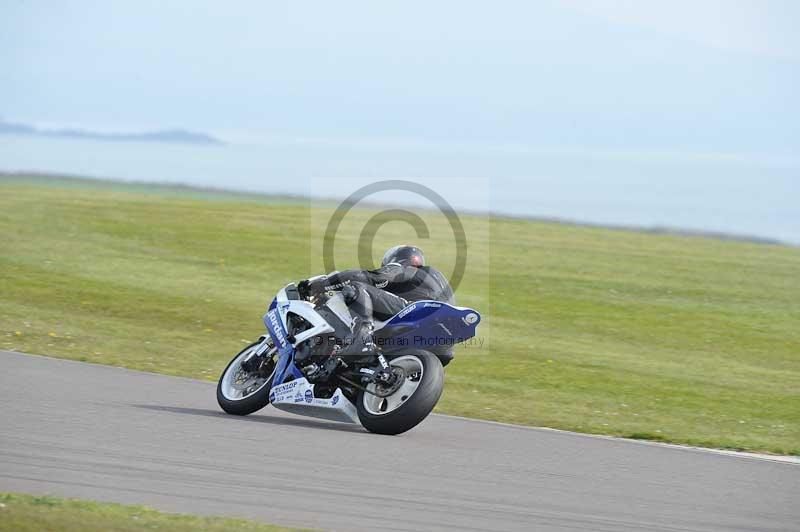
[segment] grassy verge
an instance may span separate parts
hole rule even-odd
[[[461,349],[449,370],[440,412],[524,424],[710,446],[800,454],[800,248],[649,234],[516,220],[464,218],[470,243],[469,268],[458,294],[459,302],[479,309],[487,319],[481,327],[483,348]],[[322,206],[260,197],[67,180],[0,178],[0,335],[0,347],[177,375],[215,379],[233,353],[263,330],[260,319],[267,301],[282,284],[322,271],[319,254],[309,239],[321,232],[328,214]],[[358,230],[373,212],[356,209],[337,237],[338,266],[354,261]],[[446,242],[437,240],[445,221],[431,218],[431,241],[421,241],[434,265],[453,262]],[[384,225],[375,237],[376,249],[411,238],[402,223]]]
[[[295,530],[236,519],[163,513],[145,507],[16,494],[0,493],[0,531],[17,532],[74,532],[111,531],[120,532],[150,530],[167,530],[176,532],[201,530],[213,532],[224,532],[232,530],[247,532],[273,532]]]

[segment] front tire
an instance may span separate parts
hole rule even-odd
[[[398,389],[386,397],[381,398],[364,391],[359,392],[356,404],[358,416],[362,425],[370,432],[387,435],[395,435],[408,431],[424,420],[434,408],[442,394],[444,381],[444,371],[441,363],[435,355],[426,351],[416,350],[392,357],[387,363],[395,369],[402,368],[403,380]],[[380,391],[375,384],[370,384],[367,389],[373,392]]]
[[[266,365],[258,376],[245,372],[241,367],[242,362],[250,352],[260,346],[262,342],[256,342],[246,347],[235,356],[227,366],[220,377],[217,388],[217,399],[220,406],[226,413],[241,416],[247,415],[263,408],[269,404],[269,398],[275,366],[274,356],[275,348],[271,347],[264,356],[264,364]],[[252,385],[246,380],[238,382],[242,379],[252,379]]]

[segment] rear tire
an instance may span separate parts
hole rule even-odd
[[[273,373],[260,388],[250,395],[242,398],[234,399],[227,398],[223,392],[224,382],[227,374],[234,364],[240,364],[245,354],[262,342],[256,342],[246,347],[235,356],[227,366],[220,377],[217,388],[217,399],[220,406],[227,414],[243,416],[259,410],[263,408],[269,404],[269,398],[274,372],[274,365],[272,369]]]
[[[387,361],[392,366],[392,360],[403,358],[414,357],[421,363],[422,369],[421,381],[411,395],[399,406],[394,410],[384,413],[375,413],[373,403],[369,408],[366,403],[372,401],[374,396],[370,396],[367,392],[360,391],[356,402],[357,411],[360,422],[370,432],[387,435],[395,435],[408,431],[424,420],[434,408],[442,394],[444,381],[444,371],[441,363],[435,355],[426,351],[416,350],[397,355]]]

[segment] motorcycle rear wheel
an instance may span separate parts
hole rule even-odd
[[[366,391],[360,391],[356,403],[357,412],[361,424],[370,432],[387,435],[395,435],[408,431],[424,420],[434,408],[442,394],[444,381],[444,371],[441,363],[435,355],[426,351],[414,350],[387,357],[389,365],[400,374],[403,381],[397,384],[397,388],[385,397],[376,397],[375,393],[383,392],[376,384],[370,384]]]

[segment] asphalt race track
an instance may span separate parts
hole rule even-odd
[[[142,504],[173,512],[219,514],[295,526],[342,530],[425,530],[454,528],[464,530],[658,531],[711,530],[761,531],[800,530],[800,466],[712,453],[434,416],[414,430],[397,437],[374,436],[355,426],[298,417],[268,409],[244,418],[226,416],[217,407],[213,383],[0,351],[0,490]]]

